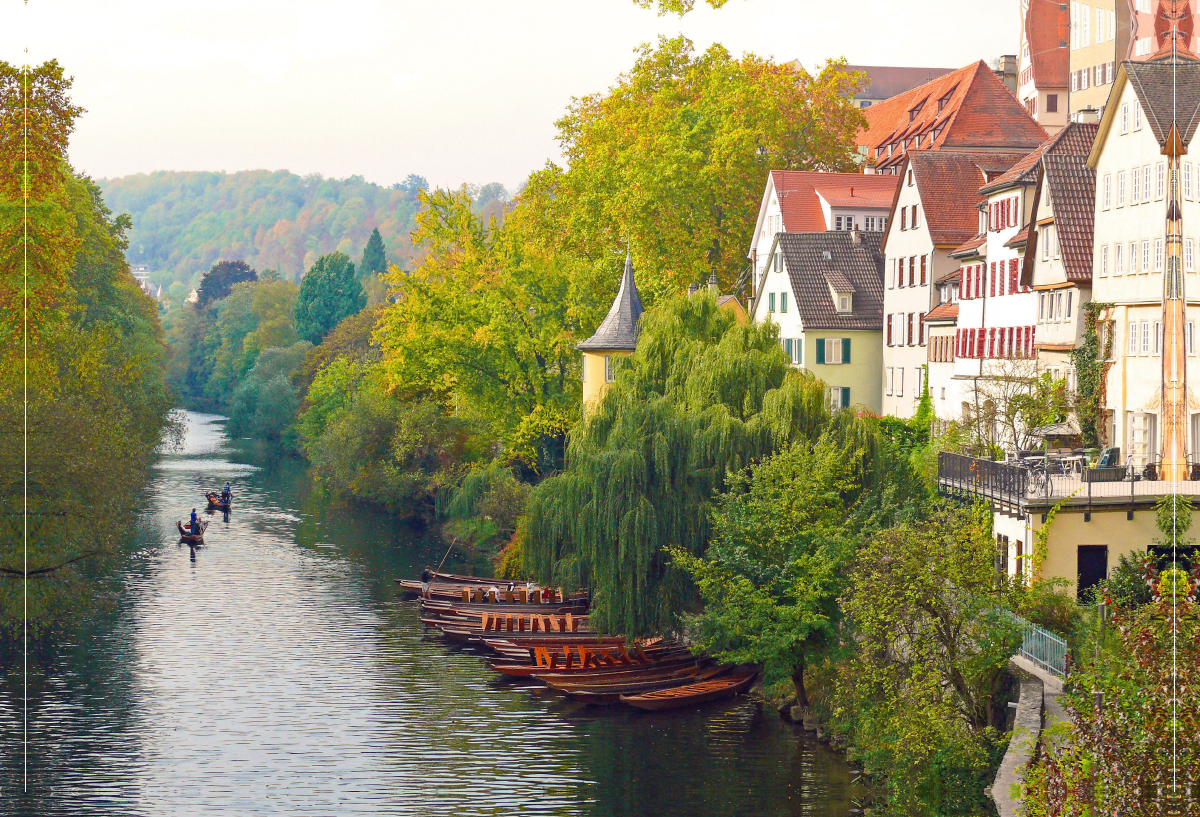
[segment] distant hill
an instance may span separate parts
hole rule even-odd
[[[406,184],[385,188],[355,176],[345,179],[328,179],[316,174],[302,177],[289,172],[256,170],[233,173],[164,171],[98,180],[107,204],[114,213],[129,213],[133,221],[127,255],[130,263],[150,266],[155,283],[184,282],[194,286],[200,275],[219,259],[242,259],[260,271],[273,268],[286,278],[297,279],[320,255],[341,250],[357,263],[372,229],[379,227],[389,261],[407,268],[413,251],[408,239],[418,207],[416,195],[424,180],[412,175]]]

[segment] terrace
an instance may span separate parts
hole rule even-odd
[[[941,451],[938,457],[938,488],[941,495],[968,499],[978,497],[988,500],[994,508],[1020,517],[1031,511],[1043,511],[1061,502],[1064,506],[1089,511],[1126,509],[1130,512],[1152,506],[1162,495],[1173,493],[1200,498],[1200,480],[1169,482],[1154,478],[1156,468],[1136,468],[1129,466],[1087,467],[1079,463],[1064,462],[1036,464],[994,461]]]

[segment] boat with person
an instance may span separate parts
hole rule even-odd
[[[203,536],[208,524],[208,520],[198,521],[198,531],[192,531],[190,524],[185,526],[182,520],[177,520],[177,527],[182,542],[195,546],[204,544]]]
[[[230,510],[232,497],[231,496],[227,499],[223,499],[219,492],[210,491],[205,493],[209,509],[228,511]]]

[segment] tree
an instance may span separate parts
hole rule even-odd
[[[359,280],[365,280],[373,275],[385,273],[387,267],[384,243],[377,227],[372,232],[364,248],[358,272]]]
[[[636,5],[647,9],[656,7],[660,16],[670,13],[682,16],[694,9],[695,0],[634,0]],[[723,7],[730,0],[705,0],[709,6],[715,9]]]
[[[204,276],[197,290],[196,306],[202,309],[211,303],[227,297],[236,283],[257,280],[257,272],[242,260],[232,261],[222,260],[214,264]]]
[[[297,335],[316,345],[343,319],[355,314],[365,306],[367,300],[355,275],[354,265],[344,253],[336,252],[319,258],[302,280],[295,308]]]
[[[965,399],[969,412],[966,418],[977,451],[988,453],[1007,448],[1029,449],[1037,442],[1031,433],[1038,427],[1064,422],[1070,414],[1071,400],[1065,379],[1054,379],[1050,372],[1041,369],[1036,360],[1013,358],[994,360],[986,376],[977,378]]]
[[[844,63],[830,63],[815,77],[791,64],[778,64],[749,54],[737,60],[718,44],[698,56],[687,38],[661,39],[656,50],[644,45],[632,70],[607,92],[577,99],[556,126],[567,169],[552,165],[532,175],[520,198],[533,204],[540,216],[543,239],[552,247],[599,264],[629,248],[639,275],[639,286],[648,302],[715,274],[723,290],[732,287],[746,266],[745,254],[770,169],[851,170],[857,167],[854,138],[865,119],[849,100],[860,77],[844,70]]]
[[[596,628],[635,636],[678,626],[678,615],[696,602],[694,588],[685,571],[671,563],[668,545],[693,556],[703,555],[711,536],[710,506],[732,474],[771,453],[801,440],[815,440],[827,421],[825,385],[808,374],[793,371],[777,341],[775,324],[740,325],[707,294],[675,298],[643,314],[637,351],[619,361],[614,385],[571,431],[566,470],[537,485],[530,506],[524,555],[526,571],[545,582],[592,589],[592,621]]]
[[[406,397],[430,396],[451,407],[460,399],[492,427],[499,438],[506,439],[537,410],[573,420],[580,402],[579,358],[575,349],[585,326],[596,326],[606,293],[593,285],[587,266],[548,253],[531,238],[526,224],[518,217],[502,226],[482,223],[465,191],[421,193],[423,205],[413,243],[428,251],[420,266],[409,276],[392,275],[391,282],[404,295],[383,313],[377,336],[383,348],[385,370],[396,393]]]
[[[837,644],[840,615],[838,603],[846,582],[846,573],[865,527],[892,523],[898,505],[927,495],[902,456],[883,440],[873,420],[844,413],[836,416],[814,445],[802,441],[730,478],[728,492],[716,500],[712,541],[702,558],[676,551],[680,563],[695,579],[705,608],[691,620],[699,645],[722,660],[763,665],[768,679],[791,678],[800,707],[810,706],[804,671]]]

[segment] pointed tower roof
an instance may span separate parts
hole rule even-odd
[[[631,258],[627,252],[624,271],[619,291],[605,319],[592,337],[578,345],[578,349],[585,351],[633,351],[637,344],[638,321],[644,311],[635,282]]]

